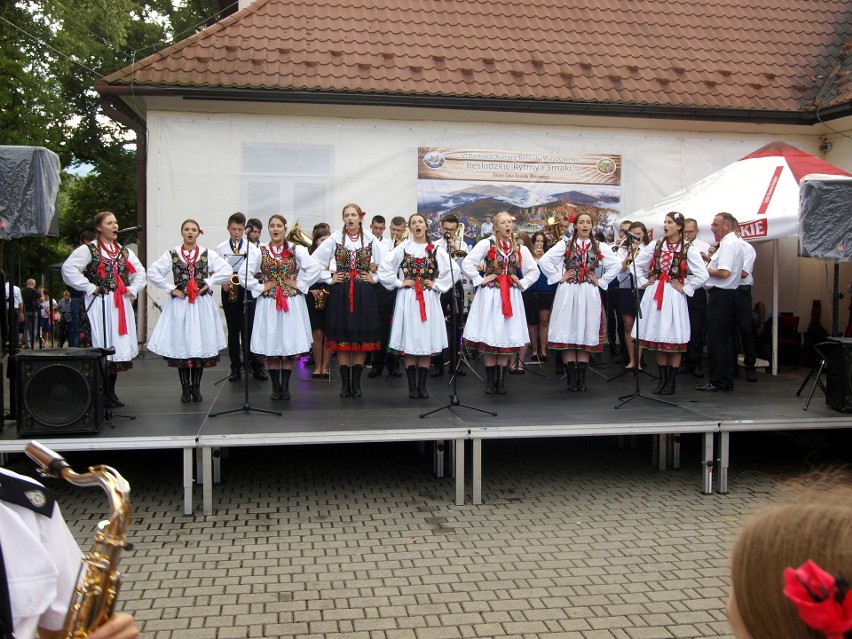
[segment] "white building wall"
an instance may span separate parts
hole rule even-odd
[[[801,130],[757,127],[755,131],[709,131],[705,133],[671,121],[647,123],[667,128],[635,129],[642,121],[619,121],[617,126],[592,126],[554,117],[542,117],[539,123],[510,122],[511,115],[489,116],[490,122],[471,121],[472,112],[438,112],[407,111],[423,118],[405,120],[401,111],[338,108],[340,113],[311,115],[311,107],[297,107],[283,114],[280,107],[265,107],[270,113],[222,113],[236,103],[214,104],[208,112],[188,112],[186,103],[175,109],[150,103],[147,114],[149,150],[148,173],[148,263],[180,241],[180,221],[194,217],[204,229],[203,243],[211,247],[226,239],[226,218],[237,209],[248,213],[258,204],[253,179],[275,181],[274,176],[252,174],[247,156],[260,150],[274,154],[286,150],[288,169],[306,167],[298,179],[308,184],[308,196],[325,183],[327,193],[294,210],[299,197],[292,177],[280,180],[281,206],[274,208],[293,224],[297,219],[308,234],[315,223],[324,220],[334,228],[340,225],[340,211],[347,202],[357,202],[369,215],[408,216],[416,210],[417,148],[422,146],[539,152],[614,154],[622,157],[621,213],[626,216],[748,154],[771,141],[782,140],[805,151],[819,155],[820,136]],[[780,309],[792,311],[802,316],[801,330],[807,327],[812,300],[818,291],[825,291],[823,265],[815,260],[797,260],[795,240],[782,241]],[[759,246],[755,299],[771,304],[771,248]],[[852,144],[841,136],[826,159],[852,172]],[[328,151],[331,160],[325,175],[318,175],[317,149]],[[823,326],[830,327],[830,293],[823,303]],[[844,265],[842,283],[849,282],[852,272]],[[845,327],[849,310],[841,314],[841,328]],[[148,331],[158,315],[154,310]],[[204,102],[191,106],[205,109]]]

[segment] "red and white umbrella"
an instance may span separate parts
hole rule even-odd
[[[847,172],[816,157],[783,142],[773,142],[647,208],[629,214],[626,219],[643,222],[649,229],[654,229],[656,237],[662,237],[662,223],[666,212],[677,211],[697,220],[701,239],[715,244],[710,228],[713,217],[720,212],[730,212],[740,223],[744,239],[754,242],[798,235],[799,183],[808,174],[851,176]]]

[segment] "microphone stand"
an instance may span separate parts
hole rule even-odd
[[[451,325],[451,331],[452,339],[450,345],[451,360],[458,366],[458,352],[459,344],[456,336],[458,317],[458,293],[455,285],[454,260],[449,249],[450,243],[450,233],[444,233],[445,244],[449,262],[452,286]],[[452,372],[452,393],[449,397],[449,403],[427,412],[420,414],[421,419],[445,409],[451,409],[454,407],[461,407],[491,415],[496,417],[498,413],[465,404],[462,404],[458,396],[457,383],[457,376],[454,369]]]
[[[632,277],[632,291],[637,313],[635,322],[636,336],[633,343],[634,361],[635,365],[638,369],[639,363],[639,343],[641,311],[636,263],[634,258],[632,265],[633,270]],[[634,375],[634,393],[618,397],[619,403],[613,408],[617,409],[634,399],[638,397],[673,406],[677,406],[676,403],[658,398],[645,395],[641,393],[639,383],[639,374]],[[615,379],[630,371],[626,371],[608,380]]]
[[[247,236],[246,238],[245,269],[245,281],[243,305],[242,327],[241,332],[243,355],[244,391],[244,402],[242,407],[219,412],[213,412],[209,413],[209,417],[236,413],[243,410],[245,413],[256,412],[273,415],[282,416],[283,412],[252,407],[249,401],[249,377],[248,372],[249,368],[248,363],[249,354],[248,333],[248,317],[249,291],[248,287],[249,279],[249,258],[251,243]]]

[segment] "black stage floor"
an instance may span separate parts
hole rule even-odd
[[[135,416],[136,420],[114,417],[115,429],[105,425],[99,434],[84,436],[65,435],[37,437],[58,449],[183,448],[185,465],[190,448],[211,449],[217,447],[346,442],[463,440],[472,438],[480,447],[483,439],[626,434],[658,434],[700,432],[706,435],[743,430],[791,430],[821,428],[845,428],[851,425],[849,417],[826,406],[823,393],[818,388],[807,412],[803,408],[810,384],[798,398],[796,392],[809,369],[802,368],[776,376],[760,373],[756,384],[739,379],[734,392],[702,393],[693,388],[704,381],[680,375],[676,395],[664,398],[675,403],[673,407],[639,396],[616,409],[620,397],[634,392],[634,375],[628,374],[606,381],[623,370],[601,353],[587,375],[588,392],[567,392],[565,382],[556,377],[553,358],[542,364],[531,365],[524,375],[506,375],[506,395],[485,396],[483,383],[473,373],[482,374],[482,364],[475,361],[465,377],[458,377],[457,396],[461,403],[497,413],[496,417],[459,406],[423,418],[419,415],[448,403],[453,390],[448,376],[428,379],[429,399],[409,400],[405,377],[362,378],[363,398],[341,399],[337,369],[333,366],[332,379],[311,379],[309,367],[301,366],[292,373],[289,401],[271,401],[269,383],[249,380],[249,406],[284,413],[280,416],[245,410],[244,383],[227,382],[228,365],[205,371],[202,383],[203,402],[181,404],[177,372],[151,353],[136,359],[132,370],[120,376],[116,392],[126,405],[115,413]],[[0,452],[20,452],[26,440],[18,439],[15,422],[6,421],[0,441]],[[657,382],[649,376],[640,373],[640,390],[649,398]],[[474,504],[477,499],[478,459],[474,458]],[[727,467],[727,439],[721,441],[723,467]],[[205,486],[205,503],[210,495],[213,486]],[[191,476],[183,488],[191,492]],[[210,415],[236,409],[232,414]]]

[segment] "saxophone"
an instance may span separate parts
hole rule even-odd
[[[228,300],[232,303],[236,303],[238,299],[240,282],[238,273],[234,272],[231,277],[230,282],[231,286],[228,292]]]
[[[131,521],[130,490],[128,482],[113,468],[102,465],[90,467],[88,473],[77,474],[61,456],[35,441],[30,441],[25,450],[26,454],[38,464],[38,471],[43,477],[61,478],[77,486],[99,486],[107,493],[110,509],[110,518],[97,524],[94,543],[90,552],[84,555],[76,589],[70,602],[62,633],[63,639],[85,639],[88,635],[107,621],[112,614],[122,580],[117,568],[122,550],[133,548],[126,541],[127,529]]]

